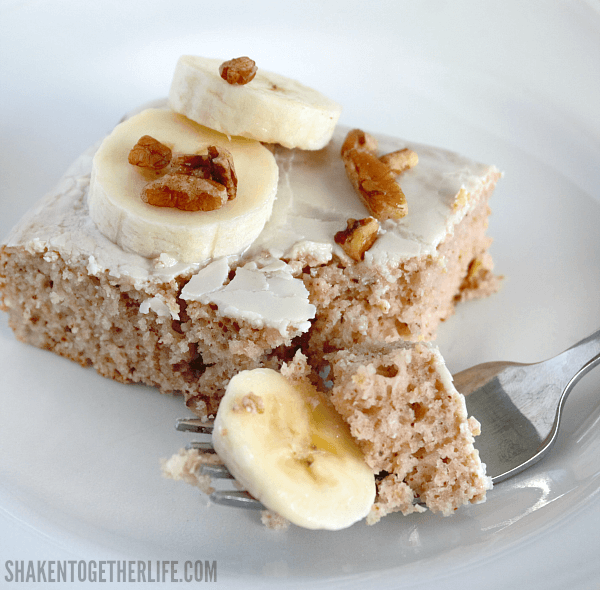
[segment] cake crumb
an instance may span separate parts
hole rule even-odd
[[[232,411],[238,413],[242,412],[255,413],[264,413],[265,408],[263,399],[259,396],[251,392],[242,397],[239,401],[239,403],[235,403],[232,407]]]
[[[289,380],[293,382],[296,381],[302,381],[310,375],[311,371],[311,367],[309,366],[307,357],[299,350],[296,352],[292,361],[288,363],[283,363],[281,369],[281,374]]]
[[[261,513],[261,522],[268,528],[272,530],[286,530],[290,527],[290,522],[286,519],[277,513],[270,510],[262,510]]]
[[[199,469],[201,465],[219,465],[223,464],[220,458],[215,453],[204,453],[196,449],[181,449],[169,459],[161,459],[161,468],[163,476],[170,479],[183,481],[198,488],[203,492],[208,495],[215,491],[210,476],[200,474]]]

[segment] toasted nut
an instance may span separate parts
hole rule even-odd
[[[162,177],[147,184],[142,191],[142,200],[154,206],[171,207],[186,211],[210,211],[220,208],[228,200],[236,198],[237,181],[232,154],[226,149],[219,146],[208,146],[208,154],[173,154],[170,148],[148,135],[141,137],[128,156],[129,163],[141,168],[154,171],[158,175],[162,173]],[[222,198],[223,193],[227,196],[224,202]]]
[[[394,174],[398,175],[411,168],[417,165],[418,161],[418,157],[417,153],[407,148],[403,149],[386,154],[380,157],[380,161],[387,165]]]
[[[236,197],[237,185],[237,178],[231,153],[225,148],[217,146],[209,146],[207,154],[201,155],[179,154],[173,157],[171,165],[167,171],[172,174],[184,174],[206,179],[210,179],[225,186],[230,201]]]
[[[361,261],[364,257],[365,252],[371,248],[377,239],[379,228],[379,222],[375,219],[371,217],[358,220],[348,219],[347,224],[347,228],[337,233],[334,238],[335,242],[340,245],[346,254],[354,260]]]
[[[370,152],[354,149],[350,149],[343,158],[348,177],[371,214],[379,220],[399,219],[405,216],[408,211],[405,195],[396,180],[394,175],[389,168]]]
[[[347,135],[341,149],[341,155],[344,162],[347,174],[354,187],[371,214],[381,220],[402,218],[407,214],[408,210],[405,196],[395,179],[395,175],[388,166],[377,158],[377,139],[359,129],[353,129]]]
[[[128,160],[130,164],[143,168],[151,169],[156,171],[160,171],[168,166],[170,162],[172,153],[170,148],[148,135],[143,135],[129,153]]]
[[[206,179],[211,179],[211,162],[208,154],[201,155],[189,154],[177,154],[173,156],[168,172],[172,174],[184,174]]]
[[[208,154],[211,164],[211,179],[225,186],[230,201],[236,197],[237,185],[238,182],[231,153],[225,148],[217,146],[208,146]]]
[[[226,188],[221,184],[211,180],[183,174],[167,174],[149,183],[144,188],[142,194],[142,201],[154,206],[176,208],[183,211],[210,211],[218,209],[224,205],[228,200]]]
[[[225,62],[219,66],[219,73],[222,78],[230,84],[235,85],[241,85],[249,83],[255,77],[257,70],[255,62],[247,57],[240,57]]]
[[[375,155],[377,151],[378,143],[374,137],[367,133],[366,133],[359,129],[353,129],[348,132],[341,149],[341,155],[343,159],[350,150],[354,149],[367,151]]]

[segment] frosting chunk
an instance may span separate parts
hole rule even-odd
[[[220,313],[228,317],[246,320],[258,329],[267,326],[276,327],[283,336],[288,336],[291,327],[303,332],[310,328],[310,320],[315,317],[316,308],[308,300],[309,293],[301,280],[292,276],[290,267],[281,261],[269,262],[260,266],[254,261],[236,269],[233,279],[228,283],[229,265],[226,258],[222,258],[211,263],[196,274],[182,289],[182,298],[188,301],[199,301],[204,304],[213,303],[217,305]]]

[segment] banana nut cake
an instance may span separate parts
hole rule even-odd
[[[166,393],[181,393],[188,407],[199,416],[215,415],[228,383],[240,371],[262,368],[280,370],[300,351],[315,374],[327,366],[334,368],[331,399],[359,442],[370,437],[358,425],[346,376],[353,362],[375,363],[374,355],[413,350],[416,357],[433,348],[402,343],[433,339],[439,322],[451,315],[457,302],[490,294],[497,289],[486,233],[490,198],[500,171],[445,150],[337,126],[341,107],[317,92],[285,77],[257,70],[246,58],[229,63],[184,55],[177,66],[167,105],[143,110],[121,122],[105,140],[79,157],[56,187],[25,215],[4,241],[0,253],[0,291],[2,306],[18,339],[95,368],[100,374],[124,383],[146,383]],[[389,474],[377,484],[389,494],[392,473],[399,487],[413,473],[366,459],[374,471]],[[465,448],[478,483],[461,501],[482,499],[487,484],[469,442]],[[478,429],[460,411],[455,412],[470,433]],[[419,449],[413,449],[412,465],[418,465]],[[383,444],[380,454],[398,453]],[[421,368],[413,374],[427,380]]]

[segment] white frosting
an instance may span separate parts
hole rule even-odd
[[[339,128],[328,146],[319,151],[276,149],[276,157],[280,170],[278,192],[272,215],[260,236],[242,258],[250,261],[237,270],[232,280],[228,282],[229,268],[237,257],[224,258],[209,263],[182,263],[164,253],[154,260],[126,252],[105,237],[89,218],[86,197],[96,145],[83,153],[68,170],[55,189],[45,197],[22,219],[5,240],[7,246],[22,246],[33,252],[45,252],[44,257],[49,261],[59,254],[68,263],[86,260],[88,273],[95,276],[105,272],[117,279],[127,277],[140,290],[150,283],[168,282],[183,274],[194,275],[181,292],[184,299],[216,304],[223,315],[246,320],[256,327],[272,326],[286,336],[291,328],[307,331],[315,312],[302,281],[293,277],[289,266],[280,259],[310,255],[312,263],[327,263],[335,254],[344,260],[345,254],[334,241],[335,233],[345,228],[347,218],[365,218],[368,213],[346,176],[340,156],[340,147],[347,130]],[[378,239],[364,257],[367,263],[385,267],[415,256],[434,255],[437,246],[473,206],[466,198],[464,206],[455,206],[456,196],[462,188],[469,193],[479,189],[488,175],[496,170],[447,151],[380,136],[380,152],[384,153],[405,147],[413,149],[420,156],[418,165],[398,178],[407,199],[409,212],[402,220],[384,222]],[[177,310],[172,310],[159,295],[142,305],[141,312],[178,319]],[[256,258],[266,250],[271,254],[270,263]]]
[[[96,276],[106,271],[114,278],[129,277],[137,288],[143,288],[146,283],[159,281],[168,282],[182,274],[195,271],[202,265],[195,263],[181,263],[163,254],[156,259],[149,259],[124,251],[101,233],[89,217],[86,198],[91,172],[93,155],[100,144],[96,144],[79,157],[67,171],[56,187],[25,215],[4,240],[8,246],[22,246],[33,252],[58,252],[67,263],[76,262],[86,259],[89,274]]]
[[[293,258],[302,254],[311,254],[319,261],[328,262],[334,253],[344,259],[344,253],[334,241],[334,234],[346,227],[347,218],[361,219],[370,215],[348,180],[340,155],[341,147],[348,128],[338,128],[329,146],[317,152],[277,149],[276,158],[280,167],[280,179],[277,198],[271,218],[262,233],[252,246],[252,251],[266,249],[274,255]],[[464,206],[455,206],[456,196],[462,189],[471,194],[482,187],[485,177],[496,169],[475,162],[452,152],[415,143],[408,143],[400,139],[379,136],[379,150],[382,154],[408,147],[418,154],[419,162],[416,167],[403,173],[398,180],[406,196],[409,214],[399,221],[390,220],[383,223],[379,238],[365,256],[367,262],[381,266],[396,265],[401,261],[415,256],[434,255],[437,246],[465,216],[474,204],[465,198]]]
[[[175,320],[179,320],[180,317],[177,309],[172,309],[167,303],[162,295],[158,294],[153,297],[144,301],[140,305],[140,312],[147,315],[151,311],[162,317],[169,317]]]
[[[184,300],[200,300],[202,296],[213,292],[221,288],[228,277],[229,271],[229,265],[226,258],[221,258],[208,265],[191,278],[189,282],[183,287],[181,295]]]
[[[309,329],[311,320],[315,317],[316,308],[308,300],[308,292],[301,280],[292,276],[291,268],[281,260],[252,261],[236,269],[233,279],[228,282],[229,266],[226,258],[215,260],[196,274],[183,288],[181,296],[185,300],[199,301],[204,304],[212,303],[217,305],[220,313],[227,317],[239,318],[248,321],[253,327],[260,328],[268,326],[277,328],[283,336],[289,336],[289,328],[293,327],[303,332]]]

